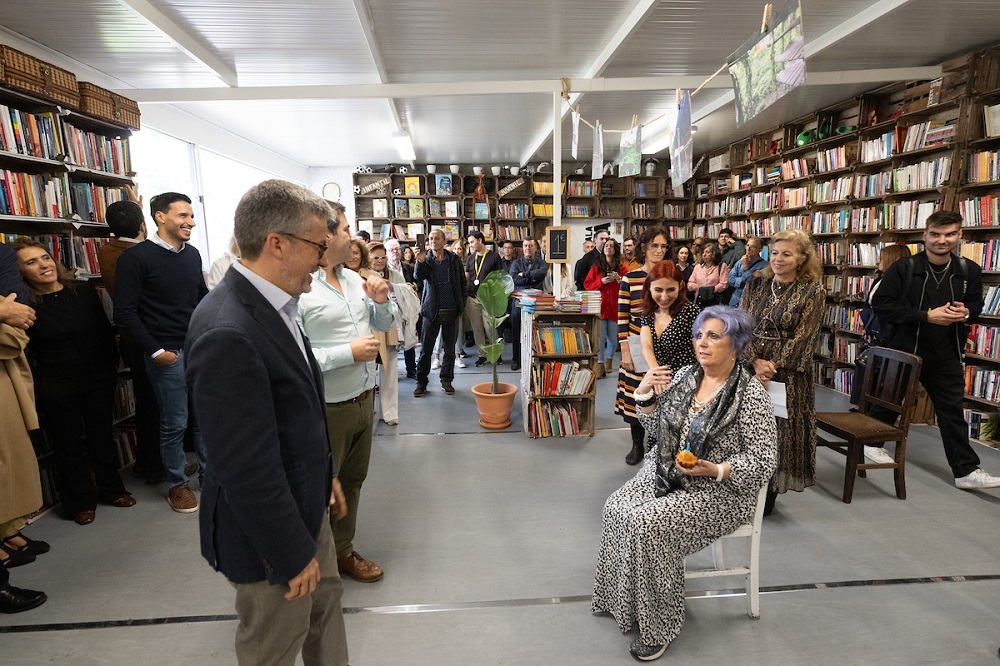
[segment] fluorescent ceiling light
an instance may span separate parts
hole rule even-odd
[[[676,124],[677,108],[676,106],[667,109],[663,115],[643,127],[641,147],[642,154],[652,155],[661,152],[671,145]]]
[[[401,160],[409,162],[415,161],[416,157],[413,145],[409,135],[406,131],[398,131],[391,134]]]

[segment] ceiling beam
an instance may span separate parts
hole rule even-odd
[[[238,86],[238,76],[236,70],[230,66],[207,48],[197,39],[175,23],[147,0],[117,0],[121,5],[130,10],[155,28],[178,48],[194,60],[205,66],[229,86],[234,87]]]
[[[382,52],[374,32],[374,23],[368,0],[352,0],[368,49],[376,69],[380,83],[388,84],[389,80]],[[387,102],[395,124],[395,131],[402,131],[406,129],[403,125],[395,99],[387,96]]]
[[[124,89],[117,91],[133,100],[145,104],[158,104],[229,101],[292,100],[415,98],[420,97],[519,94],[549,94],[561,91],[561,81],[549,80],[451,82],[427,83],[250,87],[228,88],[180,88]],[[706,75],[676,76],[572,79],[571,84],[574,89],[584,92],[666,91],[694,88],[706,79]],[[940,66],[917,67],[809,73],[803,86],[870,83],[909,79],[932,79],[940,74]],[[707,84],[706,89],[731,89],[731,82],[726,74]]]
[[[626,42],[645,21],[658,4],[660,0],[639,0],[636,4],[582,78],[592,79],[601,75]],[[547,122],[522,156],[519,162],[523,165],[550,139],[556,126]],[[569,96],[569,102],[563,104],[561,119],[565,119],[572,106],[576,105],[582,96],[582,92],[574,86],[570,86],[573,91]]]

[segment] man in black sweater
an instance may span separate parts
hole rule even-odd
[[[578,291],[585,291],[584,282],[591,269],[597,262],[604,250],[604,246],[611,233],[606,229],[601,229],[594,234],[595,248],[586,254],[575,264],[574,271],[574,280]]]
[[[484,234],[478,230],[469,234],[468,238],[469,246],[469,255],[466,261],[465,272],[467,287],[466,309],[469,314],[469,319],[473,332],[475,343],[479,351],[479,357],[476,362],[477,367],[485,364],[487,360],[482,351],[483,346],[494,341],[486,339],[486,325],[484,313],[476,298],[480,283],[492,272],[504,269],[499,255],[486,247]]]
[[[183,350],[189,321],[195,308],[208,291],[203,275],[201,258],[197,249],[188,244],[195,223],[191,200],[183,194],[170,192],[154,196],[150,203],[151,214],[158,230],[145,241],[122,253],[117,264],[115,310],[115,320],[142,349],[146,356],[147,371],[155,392],[160,411],[160,449],[169,487],[167,500],[173,510],[182,513],[192,513],[198,510],[198,503],[190,487],[185,467],[184,438],[189,419],[188,395],[184,372]],[[200,432],[196,426],[193,430],[196,453],[203,469],[205,464],[204,447]]]

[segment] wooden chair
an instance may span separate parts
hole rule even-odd
[[[831,448],[847,457],[843,498],[844,503],[851,503],[856,475],[865,478],[867,469],[893,469],[896,494],[899,499],[905,500],[905,465],[906,443],[915,401],[915,390],[923,361],[915,355],[882,347],[872,347],[869,352],[867,367],[863,379],[861,398],[857,412],[820,412],[816,413],[817,427],[817,444]],[[880,445],[884,442],[895,442],[894,463],[864,463],[863,450],[864,445]],[[898,415],[898,427],[886,423],[869,415],[874,406]],[[825,438],[819,431],[829,433],[842,441]]]
[[[721,537],[711,545],[714,568],[707,570],[685,570],[685,579],[693,579],[730,576],[745,576],[747,612],[752,619],[760,618],[759,597],[759,561],[760,537],[766,498],[767,485],[765,484],[758,493],[756,508],[751,522],[743,524],[731,533]],[[724,565],[722,544],[725,539],[746,539],[746,566],[728,567]]]

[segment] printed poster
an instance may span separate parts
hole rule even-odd
[[[593,132],[592,174],[592,180],[600,180],[603,176],[603,125],[598,123]]]
[[[580,115],[575,109],[572,113],[572,133],[571,154],[573,159],[576,160],[578,154],[579,132],[579,125]]]
[[[619,177],[640,175],[640,171],[642,158],[641,149],[641,125],[638,125],[629,130],[622,132],[620,144],[619,173]]]
[[[680,97],[675,128],[669,152],[670,158],[670,175],[672,188],[678,189],[693,176],[693,140],[691,130],[691,100],[689,91],[685,91]]]

